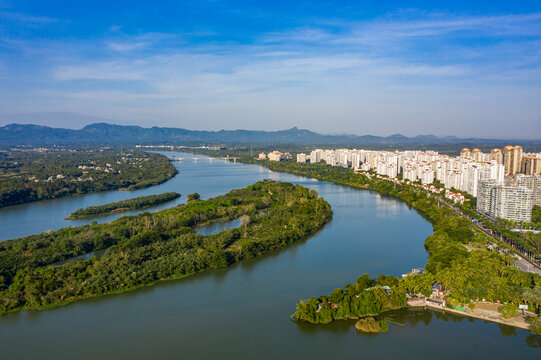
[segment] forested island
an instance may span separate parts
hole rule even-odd
[[[135,150],[126,151],[111,149],[97,149],[67,150],[57,150],[53,149],[25,151],[6,151],[0,152],[0,208],[7,206],[42,200],[58,198],[69,195],[114,190],[134,190],[156,185],[164,182],[178,173],[167,157],[160,154],[146,152]]]
[[[162,193],[164,194],[144,196],[105,204],[97,206],[91,206],[83,209],[79,209],[70,214],[70,216],[65,220],[73,220],[109,214],[143,209],[147,208],[168,202],[181,196],[179,193],[173,192]]]
[[[0,242],[0,314],[23,310],[33,310],[53,308],[81,299],[108,294],[119,293],[154,284],[160,280],[182,278],[208,269],[224,267],[241,260],[255,257],[305,238],[322,228],[332,217],[332,211],[328,203],[319,196],[316,191],[297,185],[272,181],[261,181],[242,189],[233,190],[226,194],[207,200],[193,199],[190,203],[161,211],[122,217],[110,223],[81,226]],[[242,227],[225,230],[213,235],[204,236],[197,233],[194,228],[202,225],[236,219],[243,217]],[[84,254],[105,249],[104,254],[86,260],[69,262],[59,266],[53,264]]]

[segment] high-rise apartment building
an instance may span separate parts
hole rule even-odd
[[[482,180],[479,182],[478,189],[477,203],[476,208],[477,206],[477,211],[487,215],[490,213],[491,197],[491,189],[499,183],[493,179],[488,180]]]
[[[523,156],[522,161],[522,173],[526,174],[527,175],[541,175],[541,156],[538,155],[540,154],[528,154]]]
[[[479,161],[483,161],[483,154],[481,150],[477,148],[474,148],[471,153],[471,157],[476,161],[481,162]]]
[[[482,213],[493,219],[498,218],[514,221],[519,221],[530,222],[532,213],[533,201],[533,191],[523,186],[513,186],[503,185],[493,180],[482,180],[479,185],[477,201],[477,210]]]
[[[541,206],[541,175],[531,175],[517,174],[515,178],[516,182],[518,186],[522,186],[532,190],[533,194],[533,205]]]
[[[490,159],[495,160],[499,163],[502,164],[503,164],[503,157],[502,152],[500,149],[496,148],[490,151]]]
[[[512,176],[520,172],[522,161],[522,147],[518,145],[514,146],[508,145],[503,149],[503,154],[506,176]]]
[[[492,188],[491,193],[491,209],[490,216],[493,218],[500,218],[515,221],[531,222],[533,202],[533,191],[521,186],[509,186],[499,185]]]
[[[322,154],[322,150],[318,149],[316,149],[310,153],[310,163],[319,163],[321,160]]]

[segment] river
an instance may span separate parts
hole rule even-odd
[[[72,210],[132,197],[174,191],[183,194],[181,198],[148,211],[183,203],[189,193],[197,192],[205,199],[267,178],[299,184],[315,189],[332,205],[334,219],[311,238],[265,256],[236,264],[228,268],[205,272],[182,280],[165,282],[134,292],[82,301],[49,311],[16,313],[0,317],[0,359],[151,359],[253,359],[356,358],[365,356],[387,358],[436,357],[440,359],[473,358],[522,358],[539,356],[540,338],[524,330],[432,311],[397,311],[392,314],[396,321],[406,323],[404,327],[391,325],[389,333],[366,337],[356,332],[352,321],[342,321],[323,326],[296,323],[289,319],[299,299],[326,294],[365,273],[375,276],[381,273],[399,275],[425,263],[424,239],[433,232],[430,224],[403,202],[374,193],[282,173],[275,173],[256,165],[237,164],[199,156],[199,161],[187,160],[174,163],[180,173],[172,179],[155,187],[129,192],[119,191],[64,198],[0,209],[0,238],[6,239],[92,221],[84,220],[74,222],[63,220]],[[108,221],[120,215],[115,215],[97,219]]]

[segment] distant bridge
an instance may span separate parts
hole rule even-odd
[[[199,160],[203,161],[204,160],[208,160],[212,163],[213,160],[224,160],[224,162],[231,161],[235,162],[236,164],[237,159],[240,159],[237,157],[231,157],[227,156],[229,157],[217,157],[219,158],[211,157],[170,157],[169,159],[173,161],[194,160],[192,161],[197,162]]]

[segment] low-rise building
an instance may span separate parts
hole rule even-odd
[[[276,150],[268,154],[268,159],[271,161],[280,161],[283,159],[285,159],[285,155],[282,153]]]

